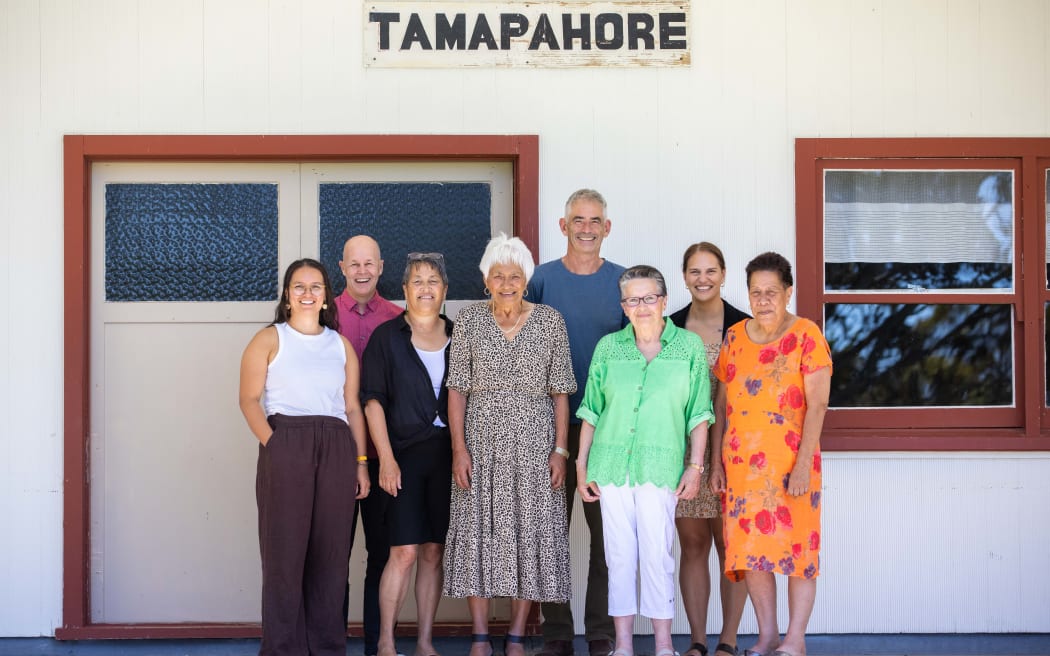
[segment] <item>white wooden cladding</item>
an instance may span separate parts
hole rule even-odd
[[[676,274],[684,246],[703,238],[718,243],[728,255],[728,300],[746,309],[742,266],[756,253],[772,248],[794,257],[794,138],[798,137],[1045,136],[1050,134],[1050,3],[1046,0],[905,0],[693,1],[691,17],[691,66],[674,68],[472,69],[397,70],[364,67],[361,4],[342,0],[245,0],[141,3],[136,0],[11,0],[0,3],[0,261],[0,345],[0,469],[0,636],[50,635],[61,621],[62,531],[62,173],[62,134],[536,133],[540,135],[540,260],[561,256],[565,243],[556,223],[568,193],[583,185],[606,193],[613,229],[603,251],[614,262],[654,264],[667,274],[674,309],[688,298]],[[1050,571],[1046,566],[1048,456],[1004,452],[972,454],[827,454],[824,561],[812,632],[1049,631]]]

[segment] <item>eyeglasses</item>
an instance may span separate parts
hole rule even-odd
[[[303,296],[308,292],[313,296],[325,296],[325,286],[321,284],[314,284],[309,286],[298,284],[291,287],[291,293],[295,296]]]
[[[412,252],[407,255],[408,261],[419,261],[423,260],[430,261],[443,261],[443,254],[436,252]]]
[[[657,303],[659,299],[665,296],[662,294],[651,294],[640,297],[627,297],[620,300],[622,304],[628,307],[636,307],[640,304],[643,303],[647,305],[653,305]]]

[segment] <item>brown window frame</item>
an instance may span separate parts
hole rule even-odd
[[[90,604],[89,478],[90,338],[89,333],[91,165],[97,162],[275,162],[306,161],[321,162],[458,161],[465,160],[510,161],[514,169],[513,230],[532,251],[534,259],[538,257],[538,205],[539,139],[537,135],[65,135],[64,142],[64,420],[63,625],[54,631],[59,640],[134,638],[248,638],[262,635],[259,623],[209,623],[103,624],[92,622]],[[446,622],[434,628],[441,635],[469,635],[469,622]],[[539,621],[535,612],[530,618],[529,630],[535,632]],[[359,624],[350,627],[352,635],[361,635]],[[399,631],[411,631],[412,625],[402,624]],[[495,622],[494,629],[507,626],[505,622]]]
[[[795,296],[799,313],[823,325],[825,304],[836,302],[879,303],[902,302],[890,294],[826,292],[824,285],[823,196],[824,171],[830,169],[895,168],[989,168],[1014,170],[1016,227],[1014,252],[1015,288],[1001,293],[926,293],[921,300],[926,303],[1008,303],[1014,308],[1014,354],[1015,408],[923,408],[829,409],[825,423],[821,447],[827,450],[955,451],[982,450],[1050,450],[1050,415],[1046,403],[1044,306],[1050,301],[1046,280],[1046,170],[1050,164],[1050,138],[798,138],[795,144],[796,236]]]

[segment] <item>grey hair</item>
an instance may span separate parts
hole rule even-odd
[[[402,281],[402,285],[407,285],[414,271],[421,266],[428,266],[437,271],[445,287],[448,287],[449,282],[447,274],[443,254],[434,252],[432,253],[409,253]]]
[[[665,280],[662,274],[654,267],[647,265],[637,265],[629,268],[619,277],[619,284],[621,295],[625,292],[625,288],[627,283],[633,280],[644,279],[654,280],[658,285],[660,295],[666,296],[667,290]]]
[[[530,250],[519,237],[508,237],[502,232],[490,240],[486,247],[479,266],[483,276],[487,278],[492,267],[497,264],[505,265],[514,264],[521,268],[527,281],[531,279],[535,266]]]
[[[565,204],[564,218],[570,218],[570,211],[572,204],[580,200],[596,202],[601,205],[604,215],[607,208],[607,204],[602,194],[595,190],[584,188],[576,191],[571,194]]]

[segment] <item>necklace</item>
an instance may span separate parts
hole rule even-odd
[[[494,321],[505,337],[506,337],[515,331],[518,327],[524,314],[523,310],[519,312],[519,315],[517,320],[511,328],[505,329],[500,324],[495,314],[494,306],[490,302],[490,308]]]

